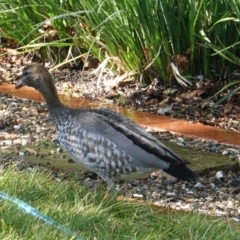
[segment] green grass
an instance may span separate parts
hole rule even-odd
[[[190,79],[199,74],[203,74],[205,78],[216,78],[216,76],[224,77],[232,73],[240,64],[238,51],[240,42],[239,28],[240,2],[235,0],[221,1],[198,0],[184,1],[168,0],[164,1],[128,0],[106,0],[102,1],[96,0],[67,1],[49,0],[44,1],[38,0],[13,0],[0,2],[0,21],[1,37],[5,37],[15,41],[22,51],[36,51],[45,60],[50,60],[54,63],[62,65],[78,59],[84,54],[92,54],[102,61],[107,60],[107,67],[117,74],[128,73],[145,82],[158,78],[165,82],[174,78],[178,79],[176,72],[170,63],[174,63],[180,73]],[[51,22],[51,26],[46,27],[46,21]]]
[[[104,198],[106,190],[103,186],[94,191],[90,191],[80,186],[78,182],[67,180],[60,182],[56,182],[48,172],[26,171],[18,172],[10,169],[1,172],[0,177],[0,191],[7,193],[26,202],[66,227],[77,233],[84,239],[110,239],[143,239],[147,240],[154,239],[169,239],[179,240],[187,239],[196,240],[203,239],[210,240],[239,239],[239,230],[233,223],[197,214],[170,213],[152,208],[149,203],[141,204],[124,201],[117,201],[115,197],[111,196]],[[0,199],[0,239],[5,240],[28,239],[74,239],[73,237],[63,234],[56,228],[28,215],[17,208],[13,203]]]

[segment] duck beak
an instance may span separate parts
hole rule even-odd
[[[24,85],[25,87],[25,85],[22,80],[22,77],[17,84],[16,83],[15,89],[19,89],[23,87]]]

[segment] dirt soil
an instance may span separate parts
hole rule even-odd
[[[200,76],[192,81],[192,86],[183,87],[175,81],[169,83],[165,83],[156,78],[149,86],[139,83],[133,79],[128,79],[120,80],[122,76],[114,76],[107,71],[99,68],[95,69],[91,68],[86,68],[82,71],[82,62],[78,64],[55,70],[52,73],[55,80],[59,92],[65,94],[77,97],[81,97],[93,100],[98,100],[123,106],[129,108],[168,116],[194,122],[200,122],[208,125],[221,127],[227,129],[232,129],[236,131],[240,131],[240,105],[240,94],[238,92],[233,95],[230,94],[223,102],[217,103],[220,98],[227,95],[234,88],[226,90],[217,96],[213,96],[225,83],[221,81],[211,81]],[[20,55],[13,49],[1,48],[0,53],[6,53],[0,60],[0,83],[5,82],[15,84],[18,80],[21,74],[21,69],[35,60]],[[91,62],[87,65],[92,66]]]

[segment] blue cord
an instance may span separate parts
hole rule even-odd
[[[76,235],[76,233],[60,224],[59,224],[54,220],[40,212],[31,206],[17,198],[10,196],[0,191],[0,197],[11,202],[15,203],[21,210],[34,217],[36,217],[42,220],[47,223],[57,227],[59,230],[68,235],[73,235],[75,238],[75,240],[83,240],[83,239]]]

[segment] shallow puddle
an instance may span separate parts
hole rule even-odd
[[[1,147],[0,155],[0,159],[4,157],[4,153],[10,155],[14,159],[23,160],[30,163],[39,164],[46,166],[57,168],[62,168],[76,170],[81,170],[81,167],[70,159],[69,155],[64,152],[58,152],[57,149],[58,147],[52,143],[44,141],[37,146],[22,146],[16,151],[16,146],[6,147]],[[205,152],[201,150],[185,147],[180,146],[173,142],[161,140],[163,143],[169,147],[180,156],[186,159],[190,162],[190,168],[196,171],[200,171],[213,168],[217,169],[221,166],[221,170],[232,168],[236,165],[234,161],[229,161],[228,157],[222,155],[218,153]],[[22,152],[26,152],[22,157],[18,154]],[[35,153],[37,149],[37,154]]]

